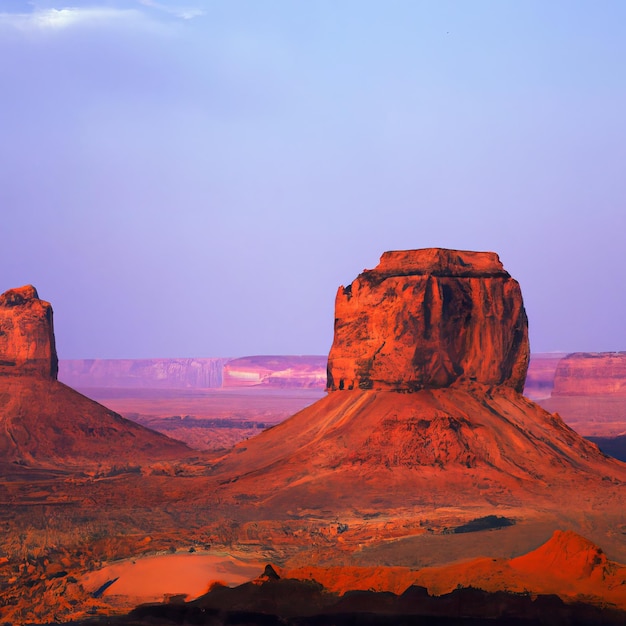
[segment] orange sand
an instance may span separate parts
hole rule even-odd
[[[127,596],[147,601],[160,601],[167,595],[175,595],[182,594],[194,598],[206,592],[211,582],[218,581],[232,586],[244,583],[261,574],[265,564],[257,561],[245,561],[229,556],[222,556],[203,554],[168,554],[127,560],[111,564],[99,570],[86,574],[80,582],[86,590],[92,593],[108,581],[119,578],[103,592],[103,597],[118,596]]]

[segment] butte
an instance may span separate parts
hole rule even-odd
[[[57,380],[58,363],[53,326],[53,311],[49,303],[39,299],[36,289],[30,285],[7,291],[0,296],[0,451],[3,476],[14,474],[18,467],[37,468],[74,468],[85,469],[96,466],[135,464],[163,459],[183,458],[193,453],[185,445],[154,432],[125,419],[63,384]]]
[[[367,521],[380,541],[413,533],[445,533],[462,524],[484,516],[504,516],[518,523],[519,551],[534,548],[557,528],[581,531],[624,560],[626,544],[619,532],[626,486],[626,465],[609,458],[567,426],[557,414],[551,414],[522,395],[529,358],[528,324],[519,284],[507,273],[495,253],[426,249],[384,253],[377,268],[363,271],[348,287],[340,287],[336,296],[334,338],[328,359],[327,396],[284,422],[239,445],[215,461],[214,476],[219,479],[215,492],[224,510],[239,520],[300,520],[314,518],[339,521],[339,530],[353,529]],[[531,539],[528,528],[538,523],[542,531]],[[471,550],[451,557],[471,556]],[[349,543],[350,531],[341,536]]]

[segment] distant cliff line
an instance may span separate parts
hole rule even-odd
[[[325,388],[327,356],[315,355],[270,356],[264,355],[236,358],[165,358],[143,359],[79,359],[59,361],[59,380],[72,387],[81,388],[148,388],[191,389],[246,387],[251,386],[301,388]]]

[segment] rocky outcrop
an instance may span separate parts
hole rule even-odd
[[[626,352],[606,352],[604,353],[577,353],[569,354],[559,362],[556,372],[552,396],[577,396],[626,395]]]
[[[328,390],[373,389],[415,390],[446,387],[458,381],[473,381],[489,385],[504,385],[522,392],[529,360],[527,320],[519,284],[505,271],[496,253],[455,251],[436,248],[384,253],[377,268],[363,271],[348,287],[340,287],[336,296],[334,341],[328,359]]]
[[[223,387],[246,387],[255,386],[287,388],[324,388],[326,381],[326,357],[320,356],[251,356],[231,360],[224,366],[223,381]]]
[[[0,375],[12,374],[23,375],[36,375],[56,380],[58,367],[53,328],[53,311],[49,303],[39,299],[36,289],[31,285],[9,290],[0,295]]]
[[[170,359],[163,358],[159,359],[99,359],[61,360],[59,364],[59,379],[66,384],[79,388],[92,388],[96,387],[109,388],[181,389],[208,388],[218,388],[222,386],[222,374],[224,365],[230,359],[224,358],[186,358]]]

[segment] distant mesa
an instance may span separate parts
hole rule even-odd
[[[335,336],[328,360],[328,386],[329,390],[378,389],[415,390],[447,387],[458,381],[472,381],[489,385],[503,385],[519,391],[523,390],[529,359],[527,320],[519,284],[505,271],[496,253],[427,249],[411,251],[386,252],[375,269],[363,271],[348,287],[340,287],[336,297]]]
[[[626,352],[604,352],[594,353],[580,352],[569,354],[560,360],[556,369],[553,388],[550,396],[542,400],[542,405],[551,411],[558,412],[577,431],[598,445],[602,451],[623,461],[626,460]]]
[[[559,362],[555,375],[553,396],[583,396],[616,395],[626,396],[626,352],[580,353],[569,354]]]
[[[53,328],[53,311],[49,303],[39,299],[36,289],[31,284],[22,287],[9,290],[0,295],[0,374],[36,375],[55,380],[57,379],[58,363]]]
[[[0,462],[45,467],[101,465],[109,463],[142,463],[159,459],[183,458],[192,452],[183,444],[131,422],[71,389],[57,380],[57,359],[53,326],[53,313],[50,304],[39,299],[36,289],[30,285],[5,292],[0,298]]]
[[[313,356],[256,356],[244,357],[230,360],[224,365],[223,382],[223,387],[246,387],[257,386],[279,388],[323,388],[326,383],[326,357],[311,355]]]

